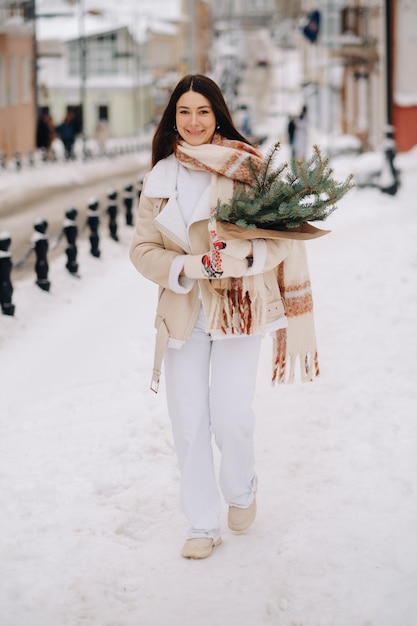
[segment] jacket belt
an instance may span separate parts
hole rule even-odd
[[[155,350],[154,357],[153,372],[151,382],[150,389],[156,393],[158,392],[161,372],[162,363],[166,346],[167,346],[169,338],[169,331],[163,319],[159,324],[156,336]]]

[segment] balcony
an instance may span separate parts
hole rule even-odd
[[[379,58],[377,47],[377,38],[371,35],[371,19],[374,15],[375,9],[364,7],[347,7],[341,11],[341,34],[333,38],[333,45],[331,51],[331,56],[341,58],[345,66],[365,66],[370,70],[374,67]]]
[[[26,1],[18,2],[14,2],[5,2],[0,5],[0,25],[21,23],[31,21],[33,17],[33,1]]]

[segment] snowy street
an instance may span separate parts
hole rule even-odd
[[[0,0],[0,626],[417,626],[417,71],[417,0],[313,2],[309,0]],[[279,289],[296,332],[286,334],[288,354],[308,352],[304,367],[295,362],[295,383],[272,386],[273,337],[263,337],[254,400],[255,477],[251,454],[252,414],[241,408],[254,384],[248,356],[219,341],[212,355],[217,368],[210,397],[192,372],[205,358],[208,339],[199,337],[177,358],[171,356],[171,393],[177,448],[184,457],[196,515],[190,523],[181,510],[181,479],[165,395],[168,378],[163,363],[158,394],[151,391],[157,321],[161,330],[159,347],[178,346],[198,313],[193,293],[170,298],[176,282],[184,286],[201,273],[224,278],[199,291],[210,329],[281,327]],[[330,216],[311,225],[329,232],[305,243],[312,294],[320,376],[304,384],[298,371],[316,364],[311,328],[310,287],[300,248],[287,257],[277,288],[270,268],[287,247],[243,242],[222,244],[220,228],[201,228],[210,211],[242,210],[270,225],[278,202],[280,218],[293,220],[296,206],[305,221],[310,210],[329,210]],[[157,320],[158,287],[137,272],[128,257],[144,178],[153,163],[158,165],[149,180],[137,262],[146,274],[166,283]],[[225,453],[223,466],[213,437],[214,467],[224,489],[218,541],[215,495],[197,459],[207,459],[207,414]],[[228,498],[232,507],[230,518],[252,514],[233,509],[253,502],[237,473],[242,467],[256,494],[256,518],[241,534],[228,528]],[[248,146],[223,141],[232,136],[252,143],[287,184],[281,190]],[[206,551],[182,552],[192,523],[195,534],[212,538]],[[331,212],[328,193],[337,195],[352,173],[354,186]],[[248,174],[254,174],[253,194],[239,194],[238,181],[250,184]],[[150,222],[151,211],[164,238],[166,255]],[[238,393],[218,391],[230,380],[239,381]],[[225,283],[247,266],[254,275]],[[196,397],[207,398],[208,411],[194,406]],[[200,72],[216,82],[224,98],[205,81]],[[209,503],[210,517],[201,513],[202,502]],[[184,260],[176,252],[199,252]],[[249,355],[258,342],[246,339]],[[239,445],[230,442],[235,426]],[[202,243],[210,234],[211,250]]]
[[[354,189],[322,227],[333,232],[306,244],[311,272],[321,375],[314,383],[271,387],[271,339],[264,339],[255,400],[258,489],[258,516],[252,528],[238,536],[226,527],[226,505],[223,512],[222,543],[208,560],[190,561],[179,556],[188,525],[179,508],[179,475],[165,403],[163,375],[158,396],[149,391],[153,358],[156,287],[137,274],[127,255],[133,231],[119,220],[119,243],[110,239],[101,225],[101,259],[90,256],[87,239],[79,240],[79,279],[68,274],[64,250],[50,262],[51,291],[47,294],[34,285],[35,275],[14,281],[15,317],[0,316],[0,497],[2,505],[0,541],[0,626],[415,626],[417,619],[417,392],[415,369],[417,346],[417,149],[396,156],[402,184],[395,198],[375,188]],[[330,163],[341,181],[351,172],[364,174],[366,159],[340,155]],[[258,130],[270,133],[267,147],[282,137],[285,117],[270,113]],[[294,101],[292,88],[279,94],[279,86],[293,68],[282,63],[273,87],[285,106]],[[32,193],[34,181],[22,172],[19,186],[0,187],[3,199],[10,193]],[[51,185],[66,174],[58,168]],[[282,160],[288,157],[288,145],[283,145]],[[264,106],[278,106],[276,97]]]
[[[50,294],[40,291],[31,277],[15,284],[16,317],[0,317],[1,385],[0,460],[1,519],[0,614],[1,626],[211,626],[272,624],[282,626],[414,626],[417,612],[417,524],[417,396],[414,367],[417,339],[417,215],[415,210],[417,154],[399,155],[403,184],[395,199],[375,189],[354,190],[325,224],[333,233],[308,243],[322,375],[315,383],[270,388],[271,345],[265,338],[256,397],[257,428],[256,433],[259,513],[254,526],[239,537],[223,526],[223,543],[206,562],[190,562],[179,556],[187,525],[179,510],[179,478],[162,388],[156,397],[149,389],[153,348],[154,286],[136,274],[127,257],[131,231],[123,225],[119,244],[104,236],[102,259],[90,257],[86,241],[80,243],[80,280],[72,278],[64,268],[64,255],[52,261]],[[352,158],[335,160],[335,171],[342,177],[355,165]]]

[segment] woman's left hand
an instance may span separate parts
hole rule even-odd
[[[223,248],[223,252],[232,257],[239,259],[243,259],[252,256],[253,252],[252,247],[252,241],[245,239],[231,239],[233,240],[224,241],[225,247]]]

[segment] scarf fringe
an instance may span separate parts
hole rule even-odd
[[[301,382],[309,382],[320,375],[318,355],[316,344],[314,339],[309,343],[303,342],[299,334],[295,335],[296,341],[288,339],[294,336],[294,332],[297,333],[293,326],[313,325],[313,318],[311,312],[302,316],[305,319],[296,318],[287,320],[292,327],[289,334],[287,328],[277,330],[273,342],[273,353],[274,357],[272,375],[272,385],[279,384],[290,384],[294,383],[297,360],[299,363],[299,370]],[[311,338],[316,336],[310,333]]]
[[[318,353],[316,352],[313,357],[309,352],[303,355],[299,354],[287,354],[284,360],[275,360],[272,379],[272,385],[281,384],[293,384],[295,380],[295,372],[297,360],[299,361],[300,369],[300,376],[301,382],[312,382],[320,373],[318,366]]]
[[[208,322],[209,329],[216,329],[220,328],[224,334],[241,335],[249,335],[257,333],[265,334],[266,312],[266,302],[265,297],[261,295],[263,291],[257,288],[258,276],[254,276],[241,279],[230,279],[229,285],[225,288],[221,290],[216,289],[212,307],[209,315]]]

